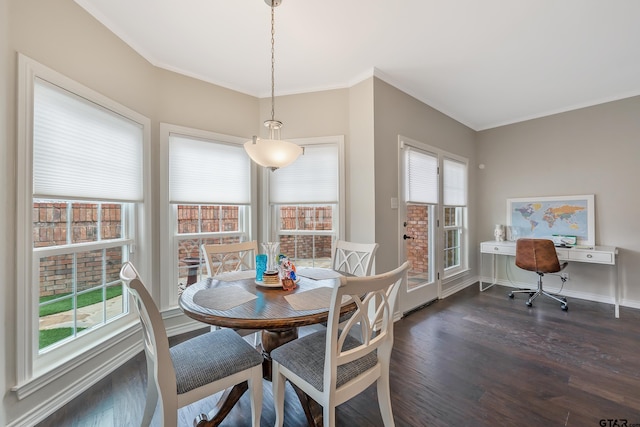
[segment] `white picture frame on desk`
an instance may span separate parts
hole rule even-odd
[[[507,219],[508,240],[516,240],[521,237],[546,238],[553,240],[553,235],[568,235],[577,237],[577,245],[586,245],[591,246],[595,245],[595,217],[594,194],[589,195],[513,198],[507,199]]]

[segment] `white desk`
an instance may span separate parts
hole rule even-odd
[[[496,284],[496,256],[500,255],[505,256],[515,256],[516,252],[516,246],[514,241],[485,241],[480,244],[480,291],[483,291]],[[563,261],[578,262],[616,266],[616,256],[618,252],[617,247],[607,246],[594,246],[588,249],[568,248],[555,248],[559,259]],[[492,254],[492,282],[488,287],[483,287],[483,254]],[[619,318],[619,302],[618,279],[617,268],[614,267],[615,276],[614,291],[615,317]]]

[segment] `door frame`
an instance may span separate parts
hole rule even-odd
[[[429,237],[434,247],[429,249],[432,256],[433,279],[432,283],[409,290],[409,281],[407,281],[406,286],[401,289],[398,296],[398,311],[405,314],[441,298],[442,291],[443,263],[438,256],[442,249],[440,220],[441,212],[442,188],[440,176],[438,172],[438,204],[432,209],[434,217],[429,219],[437,221],[434,225],[430,225],[429,229],[433,235]],[[403,151],[406,144],[419,150],[436,156],[438,160],[438,171],[441,171],[442,152],[443,151],[412,139],[398,134],[398,224],[398,260],[399,264],[403,263],[407,258],[403,236],[405,231],[406,209],[404,173],[405,172]]]

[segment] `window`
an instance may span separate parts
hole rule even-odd
[[[144,155],[149,143],[149,120],[134,112],[21,55],[20,59],[19,140],[18,160],[23,167],[18,177],[18,299],[22,315],[18,322],[18,337],[18,385],[53,369],[61,369],[64,361],[81,354],[112,336],[119,327],[136,317],[129,315],[118,273],[123,262],[132,259],[145,274],[149,267],[146,223],[148,219],[143,208],[147,191],[147,162]]]
[[[341,200],[343,192],[342,187],[343,168],[342,163],[343,137],[309,139],[297,142],[304,147],[304,155],[300,156],[293,164],[269,173],[269,196],[273,218],[272,225],[272,238],[280,242],[280,252],[287,255],[299,266],[331,267],[331,250],[333,241],[338,238],[343,217]]]
[[[128,226],[133,208],[132,204],[37,199],[33,203],[33,228],[34,260],[38,267],[39,305],[39,350],[43,351],[85,333],[118,317],[127,311],[126,301],[123,297],[123,289],[119,276],[120,267],[131,251],[133,243]]]
[[[444,220],[443,224],[444,232],[444,264],[445,276],[450,269],[461,267],[461,258],[460,254],[461,246],[462,224],[462,208],[456,207],[444,207]]]
[[[467,202],[467,163],[461,161],[446,157],[442,160],[443,168],[443,225],[444,243],[443,247],[444,253],[444,276],[449,277],[461,271],[465,266],[465,258],[463,232],[465,228],[464,222]]]
[[[166,196],[168,216],[163,222],[172,230],[161,254],[162,260],[172,260],[165,272],[170,279],[170,289],[163,289],[163,308],[176,307],[180,291],[208,273],[200,245],[239,242],[253,239],[252,212],[254,188],[253,167],[243,148],[244,139],[166,124],[161,124],[164,157],[167,170],[167,186],[163,192]]]

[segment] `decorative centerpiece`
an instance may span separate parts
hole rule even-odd
[[[262,245],[265,252],[267,256],[267,263],[266,270],[263,274],[263,283],[266,285],[276,285],[280,284],[279,263],[279,259],[278,255],[279,249],[279,242],[266,242],[262,244]]]
[[[297,279],[295,266],[291,260],[283,254],[279,254],[279,265],[278,267],[280,276],[282,281],[282,285],[285,290],[291,290],[295,288]]]

